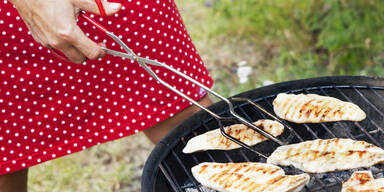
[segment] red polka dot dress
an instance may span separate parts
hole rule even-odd
[[[189,106],[189,102],[185,100],[158,83],[135,62],[108,55],[96,61],[88,61],[80,65],[62,61],[54,56],[50,51],[34,41],[26,26],[11,3],[6,0],[0,0],[0,174],[5,174],[86,149],[92,146],[133,134],[152,126],[174,115]],[[164,62],[199,81],[211,88],[212,81],[188,34],[175,4],[172,0],[116,0],[123,5],[120,12],[112,16],[102,18],[95,15],[90,15],[120,37],[137,55]],[[196,100],[200,99],[206,94],[203,90],[166,69],[155,66],[151,68],[164,80]],[[104,42],[110,49],[121,50],[119,46],[107,36],[80,18],[78,24],[89,37],[97,42]]]

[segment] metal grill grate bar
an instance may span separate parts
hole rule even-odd
[[[354,87],[352,88],[362,97],[364,101],[366,101],[369,105],[371,107],[378,113],[383,117],[384,117],[384,113],[378,109],[375,105],[373,105],[371,101],[367,100],[369,99],[367,98],[359,91]],[[367,118],[371,121],[372,124],[382,132],[384,132],[384,129],[380,126],[368,116]],[[378,96],[379,96],[376,91],[375,91],[370,87],[369,86],[369,90],[377,94],[374,94]]]
[[[326,187],[326,184],[323,183],[319,177],[320,176],[314,175],[316,182],[320,184],[319,190],[321,189],[325,189],[323,188]],[[300,141],[302,142],[305,140],[300,136],[299,135],[293,128],[293,132]],[[272,108],[273,108],[273,104],[268,100],[263,97],[263,100]]]
[[[352,87],[354,91],[358,93],[358,94],[365,102],[369,104],[370,108],[371,107],[382,116],[384,117],[384,113],[378,109],[377,108],[377,107],[370,102],[367,97],[364,96],[361,92],[356,89],[356,87]],[[372,92],[373,88],[372,90],[369,86],[369,90],[371,90]]]
[[[368,136],[375,145],[380,146],[380,143],[370,134],[361,126],[359,122],[355,122],[354,124],[363,132]],[[352,102],[352,100],[342,92],[339,88],[335,87],[334,87],[347,101]],[[368,115],[367,118],[367,119],[371,121],[372,121]],[[362,97],[366,99],[366,97],[362,96]]]
[[[315,87],[288,91],[292,93],[308,93],[319,92],[323,95],[330,96],[329,91],[333,91],[332,94],[337,94],[344,100],[351,102],[353,102],[349,95],[350,92],[344,92],[343,90],[353,91],[358,97],[359,103],[363,102],[367,104],[367,106],[384,118],[384,113],[377,107],[371,101],[362,90],[367,90],[373,93],[380,101],[384,103],[384,96],[380,95],[376,90],[384,91],[384,87],[356,86],[321,86]],[[373,142],[376,146],[383,146],[372,134],[376,134],[379,132],[384,133],[383,127],[368,115],[366,121],[375,130],[368,130],[359,122],[352,123],[359,129],[356,129],[357,133],[346,131],[344,134],[352,139],[360,138],[364,136]],[[205,151],[203,154],[207,155],[209,160],[213,162],[219,162],[223,161],[232,162],[238,162],[240,156],[246,161],[254,161],[256,160],[243,150],[245,149],[240,149],[238,153],[234,153],[226,151],[220,151],[221,156],[217,160],[211,152]],[[335,181],[326,184],[322,181],[321,174],[312,174],[315,184],[311,189],[307,188],[307,191],[326,191],[331,187],[335,187],[341,184],[342,179],[333,173],[327,173]],[[188,181],[191,180],[191,187],[200,192],[201,192],[200,184],[196,181],[190,172],[189,165],[184,164],[182,159],[174,149],[170,148],[170,152],[177,163],[182,169]],[[185,190],[184,184],[179,183],[168,164],[163,160],[160,166],[161,169],[173,190],[177,191],[181,191]],[[313,127],[307,124],[300,124],[301,128],[292,129],[292,133],[301,143],[309,138],[305,139],[299,134],[300,129],[307,132],[312,138],[319,139],[318,130],[314,130],[315,127]],[[241,112],[244,117],[249,120],[254,121],[252,117],[249,115],[250,111],[247,107],[250,107],[257,112],[257,116],[261,116],[263,118],[268,118],[265,114],[261,112],[254,106],[248,103],[242,103],[235,106],[235,109]],[[334,128],[330,128],[327,124],[321,123],[318,125],[327,133],[323,139],[340,137],[340,134],[336,133]],[[261,97],[253,101],[254,103],[262,102],[266,104],[270,109],[274,109],[271,100],[277,95],[269,95],[271,96]],[[201,129],[205,132],[212,130],[215,127],[208,126],[209,122],[216,121],[212,118],[194,129]],[[345,123],[339,122],[334,122],[335,126],[345,129],[349,128]],[[195,164],[201,163],[198,157],[196,157],[194,153],[189,155]],[[183,139],[181,139],[181,143],[184,147],[187,142]],[[289,126],[292,124],[283,120],[283,124]],[[233,155],[235,154],[241,154],[236,159]],[[225,110],[224,114],[229,114],[229,112]],[[264,158],[257,157],[259,161]],[[352,170],[348,170],[349,174],[353,172]],[[378,168],[384,171],[382,167]]]
[[[190,154],[191,157],[192,155],[192,158],[195,162],[196,164],[200,163],[197,158],[194,154]],[[186,143],[184,139],[182,139],[182,142],[185,147],[186,145]],[[212,161],[214,162],[214,160],[212,157],[211,160]],[[211,157],[213,156],[208,156]]]
[[[173,149],[171,149],[171,152],[172,154],[175,158],[179,164],[182,168],[184,172],[188,177],[189,178],[194,178],[193,177],[188,169],[187,171],[187,169],[180,159],[178,155],[175,153]],[[195,188],[200,192],[201,192],[200,188],[198,186],[200,185],[193,179],[192,180],[192,182]]]
[[[345,129],[350,129],[343,124],[344,123],[339,122],[335,122],[335,124],[339,125],[339,126],[344,128]],[[323,89],[325,88],[320,87],[319,89],[323,95],[329,96],[329,94]],[[344,132],[348,135],[348,137],[353,139],[356,140],[356,137],[351,134],[351,133],[347,131],[348,132]],[[329,89],[332,87],[327,87],[327,89]],[[322,124],[323,126],[323,123]]]
[[[178,191],[182,191],[181,187],[178,183],[174,176],[172,171],[170,171],[170,169],[168,165],[163,160],[159,166],[160,169],[168,181],[174,191],[175,190],[176,192]]]

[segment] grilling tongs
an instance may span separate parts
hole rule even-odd
[[[262,157],[267,158],[267,156],[257,151],[248,145],[228,134],[225,131],[222,121],[238,121],[269,139],[275,142],[280,145],[285,145],[290,141],[292,134],[283,141],[273,136],[269,133],[263,130],[241,116],[235,112],[234,107],[231,101],[243,102],[247,102],[254,106],[275,120],[283,124],[291,132],[293,131],[288,125],[284,123],[278,118],[257,104],[250,100],[246,98],[234,97],[229,99],[224,97],[206,86],[185,74],[175,69],[164,63],[149,59],[137,56],[122,40],[93,19],[82,11],[78,15],[94,25],[95,27],[104,32],[117,43],[126,51],[126,53],[120,52],[103,47],[102,48],[106,53],[115,56],[137,61],[138,64],[142,67],[154,78],[159,82],[177,94],[203,110],[207,112],[216,119],[219,123],[220,129],[223,136],[245,148],[257,154]],[[163,67],[171,71],[193,83],[202,88],[211,94],[215,96],[226,103],[227,103],[231,117],[224,117],[217,114],[213,112],[207,108],[203,106],[180,91],[170,85],[157,76],[157,74],[147,65],[151,65]],[[100,0],[94,0],[96,1],[102,16],[106,14],[105,13]],[[58,56],[62,58],[68,60],[59,54]],[[54,50],[57,55],[59,53]]]

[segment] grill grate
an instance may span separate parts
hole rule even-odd
[[[292,127],[294,136],[293,143],[321,138],[326,139],[338,137],[341,138],[351,138],[357,140],[364,140],[377,146],[384,148],[384,112],[384,87],[374,86],[361,86],[342,85],[338,86],[327,86],[313,87],[288,91],[288,93],[312,93],[335,97],[345,101],[352,102],[356,104],[366,112],[367,118],[361,122],[342,122],[311,124],[296,124],[285,121],[285,123]],[[210,191],[201,186],[193,177],[190,171],[191,167],[202,162],[243,162],[247,161],[260,162],[264,162],[267,160],[243,149],[228,151],[207,151],[188,154],[184,154],[181,152],[189,139],[195,136],[217,128],[219,124],[212,118],[207,118],[201,124],[191,128],[193,131],[188,133],[178,141],[175,145],[166,145],[169,152],[161,162],[159,166],[161,170],[160,174],[164,177],[169,189],[174,191],[193,192],[201,192]],[[323,174],[311,174],[311,181],[303,191],[319,192],[341,191],[341,182],[348,179],[353,172],[360,169],[354,170],[342,171]],[[242,103],[235,106],[235,111],[252,122],[261,118],[268,118],[266,115],[253,106],[248,103]],[[251,100],[271,112],[273,111],[272,102],[276,95],[275,94]],[[278,145],[271,141],[266,141],[253,147],[264,154],[270,155]],[[375,177],[383,177],[384,169],[384,165],[377,165],[369,169],[371,169]],[[302,172],[291,167],[283,167],[287,174],[297,174]],[[228,111],[224,111],[220,115],[229,115]]]

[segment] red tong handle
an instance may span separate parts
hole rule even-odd
[[[94,20],[84,12],[82,11],[80,11],[79,16],[81,17],[95,26],[95,27],[104,32],[107,33],[107,29],[102,25],[96,21]],[[71,62],[63,53],[55,49],[52,49],[52,53],[58,58],[68,62]],[[106,16],[105,11],[103,6],[101,0],[95,0],[95,1],[97,5],[101,16]]]
[[[82,13],[81,11],[79,16],[86,20],[95,26],[95,27],[104,32],[107,33],[108,30],[102,25],[96,21],[94,20],[89,16],[83,12]]]
[[[79,16],[83,18],[94,25],[96,27],[102,31],[106,33],[107,31],[107,29],[99,23],[94,20],[89,16],[84,13],[86,12],[81,11]],[[106,16],[104,7],[103,6],[101,0],[95,0],[96,3],[98,7],[100,14],[102,17]]]
[[[95,0],[96,3],[98,7],[100,14],[102,17],[106,16],[104,8],[102,3],[101,0]]]

